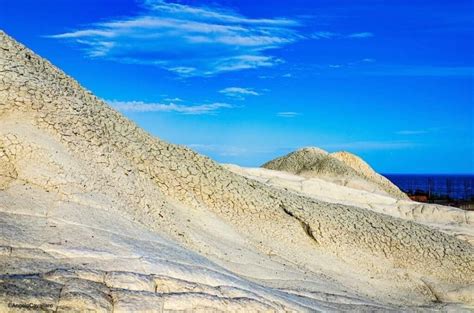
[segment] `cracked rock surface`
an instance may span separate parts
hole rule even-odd
[[[0,31],[0,311],[23,311],[27,310],[124,312],[133,311],[228,311],[241,312],[375,310],[460,309],[472,306],[473,249],[470,243],[435,227],[395,217],[349,203],[324,201],[240,175],[185,147],[173,145],[151,136],[96,97],[54,66]]]
[[[267,169],[287,172],[308,178],[317,178],[341,185],[383,195],[388,195],[400,199],[408,199],[408,197],[396,186],[387,179],[373,170],[367,163],[357,156],[348,152],[342,151],[329,154],[329,153],[319,148],[311,147],[306,147],[293,152],[265,163],[262,167]]]
[[[422,224],[438,229],[470,243],[474,245],[474,212],[447,206],[432,204],[415,202],[408,199],[399,199],[354,188],[344,187],[320,178],[309,178],[278,171],[270,170],[262,168],[245,168],[230,164],[226,164],[225,167],[234,172],[249,178],[257,180],[270,186],[290,191],[308,196],[321,201],[339,204],[351,205]]]

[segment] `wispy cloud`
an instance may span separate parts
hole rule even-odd
[[[374,34],[371,32],[363,32],[344,34],[336,32],[326,31],[320,31],[313,33],[310,37],[313,39],[336,39],[347,38],[360,39],[374,37]]]
[[[357,67],[358,66],[365,65],[376,62],[376,60],[372,58],[366,58],[362,59],[349,62],[337,64],[322,65],[318,66],[318,67],[323,69],[327,67],[327,68],[334,69],[340,69],[344,68],[344,69]]]
[[[448,131],[448,130],[452,132],[455,130],[451,127],[442,127],[436,126],[438,127],[430,127],[422,129],[406,129],[400,130],[395,132],[396,135],[408,136],[413,135],[420,135],[438,133],[442,133]]]
[[[311,38],[316,39],[329,39],[341,37],[341,34],[333,32],[327,31],[320,31],[316,32],[311,35]]]
[[[300,113],[296,112],[279,112],[278,111],[277,116],[285,118],[292,118],[296,117],[300,115]]]
[[[257,92],[252,89],[248,88],[236,87],[229,87],[221,90],[218,92],[230,97],[238,99],[243,99],[247,96],[260,96],[260,93]]]
[[[167,98],[163,99],[163,101],[167,102],[171,102],[173,103],[178,102],[182,102],[184,101],[180,98],[176,97],[174,98]]]
[[[72,41],[83,48],[89,57],[106,59],[126,63],[153,65],[170,71],[182,76],[210,76],[218,73],[263,67],[271,67],[284,61],[269,54],[270,50],[282,47],[303,38],[297,31],[298,21],[284,18],[260,19],[248,18],[233,11],[215,7],[197,7],[160,0],[149,0],[144,3],[144,8],[140,15],[96,23],[75,31],[48,36],[54,38]]]
[[[107,101],[110,105],[120,111],[127,112],[173,112],[182,114],[193,115],[214,114],[218,111],[222,109],[229,109],[234,107],[230,104],[224,103],[213,103],[197,105],[186,105],[171,103],[167,104],[157,103],[147,103],[140,101],[117,101],[113,100],[111,101]]]
[[[394,134],[401,135],[417,135],[426,134],[429,132],[426,130],[401,130],[399,131],[398,131]]]
[[[367,38],[374,37],[374,34],[370,32],[357,32],[359,33],[354,33],[347,35],[347,38]]]

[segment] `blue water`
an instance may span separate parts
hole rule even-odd
[[[402,191],[413,194],[416,191],[421,191],[427,194],[442,196],[447,196],[452,199],[463,200],[470,200],[474,198],[474,175],[423,175],[401,174],[383,174],[387,178],[400,188]]]

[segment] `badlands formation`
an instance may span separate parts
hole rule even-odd
[[[360,158],[348,152],[338,152],[330,154],[322,149],[310,147],[298,150],[287,155],[265,163],[262,167],[273,170],[283,171],[310,178],[315,177],[341,185],[364,190],[384,195],[390,195],[396,198],[407,199],[406,195],[387,179],[377,173],[365,162]]]
[[[473,246],[468,242],[472,216],[459,210],[438,206],[420,206],[387,189],[384,194],[335,184],[327,181],[263,169],[245,169],[234,166],[222,166],[188,148],[167,143],[151,136],[96,97],[58,69],[0,31],[0,311],[59,311],[137,312],[210,311],[254,312],[304,311],[365,311],[468,310],[473,308]],[[351,164],[351,158],[333,156],[343,164]],[[336,167],[334,176],[341,175]]]

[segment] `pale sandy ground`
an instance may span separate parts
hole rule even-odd
[[[186,310],[205,312],[216,310],[237,312],[284,311],[469,310],[473,308],[473,246],[463,238],[459,239],[436,218],[410,212],[427,220],[414,221],[397,218],[385,212],[399,210],[390,200],[342,189],[341,194],[350,194],[341,205],[336,186],[321,183],[321,188],[335,189],[323,202],[307,192],[297,192],[236,174],[211,160],[184,147],[170,144],[149,135],[46,61],[0,31],[0,311],[20,311],[33,303],[48,311],[152,312]],[[454,227],[468,227],[453,213]],[[384,204],[368,209],[363,206],[364,201]],[[449,215],[446,208],[439,207],[440,216]]]

